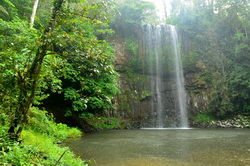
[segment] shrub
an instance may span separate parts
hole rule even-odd
[[[195,121],[203,122],[206,121],[210,121],[214,119],[212,118],[206,114],[204,114],[198,113],[196,118]]]
[[[53,116],[49,115],[46,111],[42,111],[35,107],[32,107],[29,116],[29,121],[28,125],[22,133],[21,138],[20,136],[21,143],[19,142],[12,141],[7,134],[7,129],[3,126],[1,126],[0,131],[0,165],[16,165],[29,166],[34,165],[38,166],[49,165],[55,165],[60,158],[58,165],[83,166],[87,164],[79,158],[75,157],[75,155],[70,151],[68,147],[60,147],[54,143],[58,140],[64,139],[68,136],[73,137],[80,137],[82,134],[80,130],[76,128],[71,128],[66,125],[61,123],[57,124],[54,121]]]
[[[38,133],[46,134],[47,136],[62,140],[69,136],[72,137],[80,137],[82,133],[81,132],[81,131],[75,128],[71,128],[69,127],[65,124],[59,123],[60,124],[55,123],[53,116],[48,114],[46,111],[39,110],[37,107],[32,107],[30,112],[29,125],[27,128],[27,129],[32,130]]]

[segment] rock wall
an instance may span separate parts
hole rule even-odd
[[[157,93],[152,88],[153,84],[151,80],[155,80],[159,77],[161,87],[160,88],[160,92],[164,102],[162,103],[164,109],[162,114],[163,118],[164,126],[171,127],[178,127],[179,121],[179,110],[176,110],[176,89],[174,89],[174,77],[170,70],[166,70],[162,75],[158,75],[148,72],[148,68],[138,72],[128,72],[129,65],[133,55],[127,52],[125,48],[125,43],[120,40],[117,40],[114,45],[116,52],[116,63],[115,65],[118,72],[120,72],[119,85],[121,92],[114,100],[115,108],[111,113],[114,116],[125,121],[133,128],[157,126]],[[209,99],[208,96],[209,92],[203,84],[204,83],[197,83],[197,76],[200,72],[195,65],[192,70],[184,70],[185,83],[187,104],[188,116],[190,126],[194,126],[195,124],[194,120],[197,114],[205,110]],[[190,49],[190,45],[187,40],[186,36],[182,35],[181,39],[184,55],[187,56]],[[140,61],[143,67],[146,61],[143,53]]]
[[[157,99],[156,94],[150,91],[149,76],[138,74],[132,74],[120,73],[119,86],[121,93],[115,99],[115,105],[116,109],[112,111],[113,115],[118,118],[126,121],[133,128],[147,127],[156,126],[157,113],[156,106],[156,101]],[[175,110],[175,89],[171,89],[171,78],[163,78],[162,83],[163,87],[161,92],[164,99],[164,108],[166,108],[163,113],[164,121],[165,126],[172,127],[176,127],[179,123],[179,115],[178,110]],[[205,110],[208,102],[208,96],[206,90],[200,90],[197,94],[196,90],[194,94],[192,90],[187,90],[186,97],[187,97],[187,106],[189,123],[191,127],[196,125],[195,119],[198,113],[200,113]],[[187,85],[187,89],[192,83],[192,78],[188,77],[190,78],[186,78]]]

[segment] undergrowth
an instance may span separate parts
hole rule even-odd
[[[196,118],[195,121],[201,122],[205,121],[209,121],[214,120],[213,118],[206,114],[204,114],[198,113]]]
[[[93,117],[91,118],[86,118],[86,120],[89,124],[93,126],[97,129],[99,130],[112,129],[123,129],[125,128],[125,124],[116,118],[99,117]]]
[[[33,107],[30,112],[29,124],[22,133],[20,137],[21,142],[14,142],[9,139],[7,135],[3,134],[7,132],[5,126],[1,126],[0,131],[0,165],[11,166],[9,165],[24,166],[41,166],[52,165],[63,166],[67,165],[72,166],[85,166],[89,164],[77,157],[70,151],[68,147],[61,147],[56,144],[57,141],[66,139],[68,137],[80,137],[82,134],[80,130],[76,128],[71,128],[64,124],[59,124],[55,123],[52,116],[48,115],[46,111],[42,111],[37,108]]]

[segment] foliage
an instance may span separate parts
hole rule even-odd
[[[210,121],[214,119],[209,116],[205,114],[198,113],[196,118],[195,121],[201,121],[199,122]]]
[[[64,152],[65,153],[60,161],[58,165],[66,165],[64,164],[73,165],[84,165],[84,161],[78,158],[76,158],[74,154],[65,147],[62,148],[55,144],[58,139],[62,140],[69,136],[73,137],[77,137],[81,136],[81,132],[75,128],[70,128],[64,124],[56,124],[46,112],[33,107],[31,110],[30,115],[29,127],[24,130],[21,136],[22,143],[18,142],[12,141],[6,133],[5,128],[1,128],[0,135],[0,165],[55,165],[55,164]]]
[[[8,13],[4,7],[0,5],[0,11],[8,15]]]
[[[229,0],[221,1],[217,0],[209,1],[177,0],[172,2],[172,12],[171,19],[167,20],[170,23],[174,24],[183,29],[188,36],[192,45],[192,54],[195,55],[195,61],[204,64],[202,69],[198,75],[204,78],[199,78],[206,81],[206,88],[209,88],[211,93],[209,97],[210,101],[207,111],[215,118],[220,119],[230,118],[239,114],[242,115],[249,115],[249,96],[250,92],[248,80],[249,70],[249,39],[248,34],[250,33],[249,12],[250,7],[248,1],[243,1],[237,2],[233,0]],[[189,63],[184,63],[185,67]],[[206,74],[203,76],[204,70]],[[209,75],[209,79],[205,78]]]
[[[99,117],[94,117],[90,118],[86,118],[86,121],[97,129],[99,130],[110,129],[124,129],[125,127],[125,125],[119,120],[115,118]]]
[[[62,7],[63,0],[58,0],[54,2],[55,6],[53,11],[52,18],[47,26],[44,30],[41,37],[38,45],[32,50],[30,54],[31,56],[26,59],[24,65],[22,69],[18,69],[12,74],[16,78],[15,87],[17,94],[16,101],[17,101],[11,111],[13,116],[11,120],[10,126],[8,132],[12,137],[12,139],[17,140],[21,133],[24,127],[27,122],[28,114],[30,108],[35,99],[37,87],[39,80],[40,75],[43,61],[48,51],[52,41],[49,34],[53,32],[56,23],[56,19]],[[30,66],[25,65],[30,61]],[[19,64],[16,64],[15,67],[19,67]],[[17,57],[19,56],[17,52]],[[35,43],[35,41],[32,42]]]
[[[13,16],[12,15],[12,14],[14,15],[16,14],[15,5],[9,0],[4,0],[0,1],[0,18],[4,18],[8,19]]]
[[[1,38],[0,55],[1,53],[0,60],[0,83],[1,81],[0,88],[1,88],[0,95],[1,106],[3,113],[9,117],[4,120],[11,122],[17,114],[16,115],[14,111],[18,103],[18,99],[20,91],[19,87],[21,86],[17,78],[18,75],[22,77],[25,72],[27,72],[28,68],[31,64],[30,60],[33,54],[34,55],[31,51],[33,46],[34,48],[36,44],[35,42],[38,37],[37,35],[37,31],[26,28],[26,21],[19,20],[8,22],[1,20],[0,21],[1,26],[0,30]]]
[[[142,37],[142,24],[157,22],[155,19],[156,18],[156,12],[154,4],[151,2],[140,0],[135,1],[131,0],[122,0],[117,3],[117,9],[120,13],[116,14],[111,23],[110,23],[112,28],[115,32],[115,35],[112,36],[112,40],[114,38],[114,43],[118,40],[125,43],[125,51],[126,57],[130,58],[129,59],[129,63],[126,69],[124,70],[132,70],[135,72],[142,72],[143,70],[142,59],[142,51],[139,49],[142,49],[141,43]]]
[[[136,40],[132,37],[127,37],[125,40],[125,46],[126,54],[128,54],[130,58],[131,56],[127,69],[125,69],[129,72],[142,73],[143,69],[142,62],[141,58],[139,57],[138,50],[140,46],[139,45],[137,40]]]
[[[24,140],[23,141],[24,146],[28,146],[27,145],[31,147],[33,152],[38,152],[42,157],[46,156],[47,160],[38,161],[37,163],[41,164],[42,165],[47,165],[52,164],[54,165],[62,155],[65,151],[66,152],[63,156],[59,163],[59,165],[64,165],[66,164],[71,165],[75,165],[77,166],[88,165],[78,157],[75,156],[68,148],[69,147],[59,147],[59,146],[55,144],[54,139],[53,137],[48,137],[36,132],[28,131],[24,131],[22,136],[20,137]]]
[[[131,0],[124,0],[117,4],[119,9],[118,9],[120,13],[116,15],[115,19],[112,22],[112,29],[116,30],[117,35],[124,37],[137,36],[139,27],[144,23],[149,23],[150,19],[152,21],[149,17],[157,18],[156,15],[155,7],[154,7],[153,3],[140,0],[135,1]]]
[[[2,151],[0,151],[1,155],[1,159],[0,164],[3,165],[22,165],[37,164],[39,160],[42,160],[42,157],[38,155],[32,155],[31,148],[28,147],[30,146],[26,146],[20,147],[19,143],[11,143],[5,140],[1,143]],[[7,151],[8,150],[7,154],[5,151]]]
[[[199,62],[199,55],[195,52],[191,52],[187,54],[186,53],[183,57],[182,55],[183,62],[184,63],[182,63],[185,68],[185,70],[190,71],[192,71],[197,70],[198,66],[197,65]]]
[[[81,136],[81,132],[75,128],[69,128],[67,125],[59,123],[55,123],[53,116],[48,114],[46,111],[39,110],[38,108],[34,107],[32,107],[29,114],[29,120],[28,125],[26,129],[32,130],[32,131],[46,135],[49,137],[53,137],[54,139],[61,140],[66,139],[68,136],[73,137],[77,137]]]
[[[116,80],[117,74],[114,70],[113,63],[114,58],[112,49],[106,41],[98,39],[95,35],[96,28],[105,24],[108,20],[101,21],[106,16],[105,13],[98,12],[96,8],[101,6],[95,4],[92,6],[81,6],[84,8],[71,9],[60,18],[60,26],[57,26],[55,40],[55,51],[62,56],[65,65],[63,71],[64,73],[63,78],[63,88],[62,92],[66,100],[71,101],[71,108],[68,109],[67,116],[76,113],[83,117],[85,113],[92,113],[111,108],[113,107],[111,102],[112,98],[118,91],[116,87]],[[87,14],[96,12],[99,19],[95,18],[89,19]],[[81,13],[81,15],[76,15],[71,13]],[[98,16],[102,14],[102,17]]]
[[[132,38],[127,38],[125,42],[126,43],[125,48],[127,50],[128,54],[135,55],[137,55],[137,52],[139,48],[137,47],[139,47],[137,42]]]
[[[19,2],[13,0],[13,5],[9,5],[16,11],[5,9],[10,13],[10,17],[4,20],[0,19],[1,26],[0,31],[1,44],[0,49],[0,83],[0,102],[1,100],[0,109],[11,123],[9,132],[21,132],[27,121],[27,117],[29,110],[31,104],[39,104],[53,93],[57,93],[63,95],[66,101],[70,103],[68,114],[78,114],[80,117],[89,112],[94,113],[112,108],[112,98],[119,91],[116,87],[116,82],[117,74],[114,70],[113,63],[114,58],[112,49],[106,41],[98,39],[97,34],[104,34],[112,32],[107,27],[112,12],[106,11],[112,8],[112,3],[108,1],[99,1],[93,4],[84,0],[64,2],[63,0],[56,0],[54,4],[54,9],[52,13],[45,13],[42,18],[42,9],[38,15],[40,18],[39,23],[32,29],[28,28],[28,21],[25,15],[29,15],[28,8],[22,12],[26,13],[19,17],[20,10],[30,5],[31,1]],[[40,19],[51,17],[49,22]],[[14,129],[20,126],[18,131]],[[43,4],[42,7],[47,6]]]
[[[241,65],[238,65],[234,67],[230,74],[229,79],[230,94],[235,108],[239,114],[248,115],[250,114],[250,104],[249,106],[250,93],[249,72],[249,67],[245,67]]]

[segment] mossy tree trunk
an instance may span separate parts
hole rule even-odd
[[[10,127],[8,131],[12,139],[17,141],[22,131],[24,126],[27,124],[28,118],[28,114],[31,106],[34,101],[37,85],[41,71],[43,61],[51,45],[51,40],[48,40],[48,36],[53,32],[56,22],[56,19],[62,8],[62,3],[63,5],[64,0],[55,0],[54,4],[54,8],[52,16],[50,22],[47,27],[44,31],[40,41],[41,45],[37,48],[36,54],[31,66],[27,72],[23,73],[22,74],[19,70],[17,78],[19,93],[18,100],[18,104],[15,110],[14,111],[14,117],[11,123]]]

